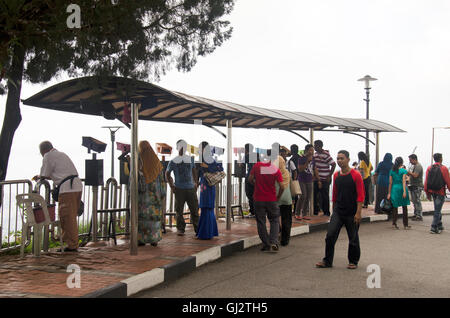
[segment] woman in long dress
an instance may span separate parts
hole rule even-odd
[[[392,168],[390,172],[389,193],[387,198],[391,200],[393,208],[393,228],[398,229],[397,223],[398,211],[398,207],[402,206],[403,212],[403,224],[405,230],[411,228],[408,224],[408,214],[407,207],[410,203],[408,190],[406,184],[406,180],[407,172],[404,168],[400,168],[403,164],[403,160],[401,157],[397,157]]]
[[[162,212],[162,201],[165,195],[164,179],[162,173],[163,167],[156,154],[148,141],[141,141],[139,144],[139,180],[138,203],[138,245],[142,246],[149,242],[153,246],[157,246],[158,242],[162,239],[162,233],[161,226],[163,213]]]
[[[215,205],[215,186],[210,186],[204,176],[205,172],[214,173],[219,171],[223,171],[222,165],[217,163],[212,157],[210,147],[207,142],[202,142],[198,150],[202,152],[201,156],[201,162],[199,170],[200,186],[200,198],[199,206],[201,210],[201,214],[199,219],[197,237],[204,240],[212,239],[214,236],[218,236],[218,229],[214,211]]]
[[[392,160],[393,158],[391,153],[386,153],[382,162],[379,163],[375,171],[374,178],[376,181],[376,196],[375,213],[381,214],[382,212],[380,205],[381,201],[387,198],[389,187],[389,179],[390,171],[392,168],[393,164]]]

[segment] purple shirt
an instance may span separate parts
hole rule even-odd
[[[304,171],[300,172],[300,170],[298,170],[298,178],[299,182],[304,183],[311,183],[313,180],[313,175],[312,171],[313,171],[314,158],[308,165]],[[307,157],[305,156],[300,156],[298,163],[300,165],[304,165],[307,161]]]

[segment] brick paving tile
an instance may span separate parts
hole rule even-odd
[[[35,293],[43,295],[74,297],[79,297],[89,293],[119,282],[124,278],[110,276],[86,274],[81,273],[81,288],[68,288],[66,283],[68,278],[71,273],[54,273],[50,274],[45,272],[38,271],[22,272],[17,271],[9,274],[4,277],[0,274],[0,290],[3,292],[11,292],[19,294],[30,293]]]

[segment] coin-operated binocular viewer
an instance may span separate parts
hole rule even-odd
[[[90,137],[82,137],[82,145],[88,149],[88,153],[92,153],[90,152],[93,151],[91,160],[85,160],[85,185],[98,186],[103,185],[103,160],[95,158],[97,154],[105,151],[107,144],[100,141],[94,138]]]

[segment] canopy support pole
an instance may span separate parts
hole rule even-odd
[[[311,191],[310,198],[309,216],[312,216],[314,212],[314,181],[313,183],[313,191]],[[310,128],[310,144],[314,145],[314,129],[312,128]]]
[[[380,144],[379,139],[379,132],[376,132],[376,163],[375,167],[377,167],[379,163],[379,142]]]
[[[227,123],[227,190],[226,213],[226,230],[231,230],[231,219],[232,187],[231,185],[232,181],[232,120],[228,118]]]
[[[131,115],[132,119],[131,134],[131,159],[130,184],[131,182],[130,195],[131,202],[130,205],[131,224],[130,249],[130,255],[138,255],[137,246],[138,246],[137,242],[138,228],[137,230],[138,204],[138,151],[137,147],[138,133],[138,103],[131,103]]]

